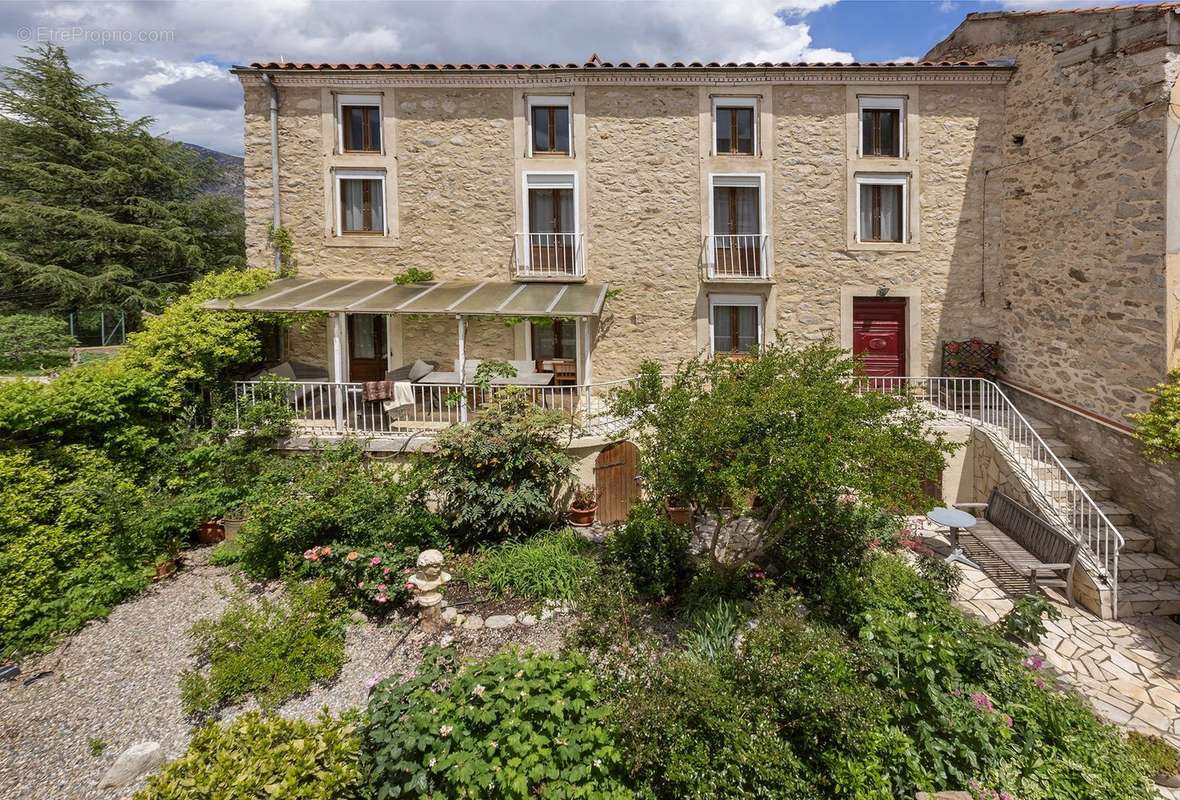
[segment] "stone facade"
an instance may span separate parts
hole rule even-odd
[[[764,304],[764,337],[808,341],[848,337],[852,296],[886,289],[909,300],[914,341],[908,372],[937,372],[941,339],[994,335],[995,310],[981,301],[978,262],[983,232],[982,171],[995,162],[1002,145],[1005,68],[891,68],[878,69],[750,71],[723,69],[654,75],[612,71],[610,78],[575,70],[530,83],[528,73],[513,74],[512,81],[382,73],[361,78],[324,72],[278,71],[281,216],[294,241],[297,271],[303,275],[391,277],[411,267],[432,270],[439,279],[512,280],[513,235],[522,228],[521,170],[556,168],[519,151],[523,92],[573,94],[575,154],[567,168],[578,173],[588,280],[622,290],[592,329],[593,377],[599,381],[631,376],[646,357],[671,365],[709,347],[709,294],[756,294]],[[912,243],[895,250],[849,246],[848,233],[856,202],[847,180],[856,158],[856,94],[912,95],[913,151],[903,167],[913,174]],[[709,231],[709,174],[738,171],[762,174],[773,279],[721,284],[702,280],[702,240]],[[254,73],[245,72],[247,247],[252,266],[273,264],[266,231],[271,215],[269,90]],[[390,234],[361,240],[334,235],[333,169],[359,167],[385,169]],[[711,95],[729,93],[759,96],[762,146],[757,157],[711,157]],[[369,156],[337,153],[334,92],[380,92],[386,152]],[[453,320],[406,319],[396,325],[399,358],[450,361],[457,348]],[[501,327],[467,339],[471,357],[525,358],[525,332]],[[329,342],[316,331],[291,337],[307,347]]]
[[[1001,187],[1003,212],[998,316],[1007,378],[1117,421],[1147,405],[1144,389],[1157,383],[1176,362],[1178,279],[1167,254],[1180,249],[1180,242],[1169,242],[1168,217],[1175,218],[1177,168],[1169,101],[1175,89],[1178,46],[1175,14],[1162,6],[1096,13],[973,14],[927,58],[1011,58],[1018,65],[1007,88],[1003,167],[989,178]]]

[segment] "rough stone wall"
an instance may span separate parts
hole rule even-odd
[[[589,280],[607,282],[623,291],[608,303],[609,314],[601,321],[593,355],[595,380],[607,380],[634,375],[641,360],[652,357],[670,365],[695,355],[697,344],[695,323],[699,284],[698,264],[701,245],[698,134],[698,97],[696,88],[591,87],[587,94],[587,219],[586,248]]]
[[[768,229],[774,236],[776,313],[766,325],[784,337],[811,340],[840,334],[840,286],[919,286],[922,294],[922,367],[937,373],[939,341],[971,335],[992,336],[990,308],[979,305],[981,174],[999,143],[1003,85],[950,83],[921,85],[921,247],[915,252],[848,252],[845,227],[850,199],[845,183],[847,154],[845,85],[787,85],[774,88],[776,161],[765,185],[774,195]],[[397,158],[397,182],[387,193],[398,202],[398,233],[380,246],[342,246],[325,233],[327,164],[341,163],[324,137],[323,93],[319,88],[281,87],[280,146],[283,221],[292,234],[301,275],[390,276],[411,266],[433,270],[439,278],[508,279],[516,217],[511,89],[392,89],[390,108]],[[696,354],[708,309],[700,274],[703,211],[710,200],[702,190],[700,93],[697,86],[586,86],[585,249],[589,280],[621,288],[598,326],[593,356],[595,381],[630,376],[643,358],[656,358],[669,365]],[[270,215],[269,130],[266,89],[248,86],[246,102],[247,249],[254,266],[271,265],[264,234]],[[454,321],[405,324],[404,356],[453,360]],[[487,343],[489,351],[512,355],[512,336],[502,325]],[[720,292],[763,291],[767,288],[715,287]],[[888,94],[889,83],[874,88]]]
[[[407,319],[403,324],[403,346],[404,358],[408,362],[418,359],[438,362],[439,370],[450,371],[458,355],[458,337],[457,324],[455,318],[430,316]],[[510,360],[514,358],[514,339],[513,330],[499,321],[486,319],[474,319],[468,321],[466,333],[465,354],[467,358]]]
[[[995,163],[1003,122],[1003,88],[986,86],[923,86],[920,95],[920,245],[917,252],[848,251],[845,246],[845,214],[854,213],[855,201],[846,191],[845,91],[843,86],[779,87],[775,94],[777,150],[775,182],[775,272],[779,290],[777,328],[784,339],[813,341],[826,336],[839,339],[841,285],[915,287],[921,291],[921,369],[930,374],[939,374],[941,341],[971,337],[996,338],[995,307],[981,303],[980,276],[983,169]],[[994,271],[986,277],[991,287]]]
[[[1007,88],[1007,128],[1002,159],[1008,167],[992,176],[1003,188],[1002,318],[1007,378],[1116,420],[1147,405],[1143,389],[1159,381],[1166,370],[1168,357],[1165,280],[1167,167],[1166,101],[1135,114],[1150,102],[1166,98],[1171,89],[1163,70],[1170,51],[1154,27],[1164,12],[1149,11],[1112,14],[1064,14],[971,18],[927,56],[941,58],[1016,58],[1017,68]]]
[[[327,316],[321,315],[309,318],[306,322],[293,325],[288,329],[286,345],[286,359],[310,365],[328,368],[331,361],[331,355],[328,334]]]

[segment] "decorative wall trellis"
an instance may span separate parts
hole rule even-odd
[[[941,372],[943,376],[954,377],[996,379],[1003,370],[1000,364],[1002,348],[999,342],[986,342],[976,338],[963,341],[947,341],[943,343]]]

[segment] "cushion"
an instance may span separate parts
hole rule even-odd
[[[407,378],[412,382],[419,380],[434,370],[433,366],[420,359],[415,361],[408,372]]]

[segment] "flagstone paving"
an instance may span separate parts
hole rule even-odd
[[[1180,626],[1169,617],[1155,616],[1128,617],[1118,620],[1101,620],[1080,608],[1070,608],[1061,598],[1053,597],[1062,615],[1058,621],[1046,621],[1046,631],[1040,649],[1048,667],[1058,676],[1059,683],[1076,688],[1102,716],[1123,727],[1160,735],[1180,747]],[[988,572],[964,567],[958,602],[964,609],[990,622],[998,621],[1013,605],[1013,599],[1028,590],[1025,580],[996,560],[983,545],[967,534],[960,538],[965,551]],[[937,551],[949,551],[945,537],[922,517],[911,520],[918,533]]]

